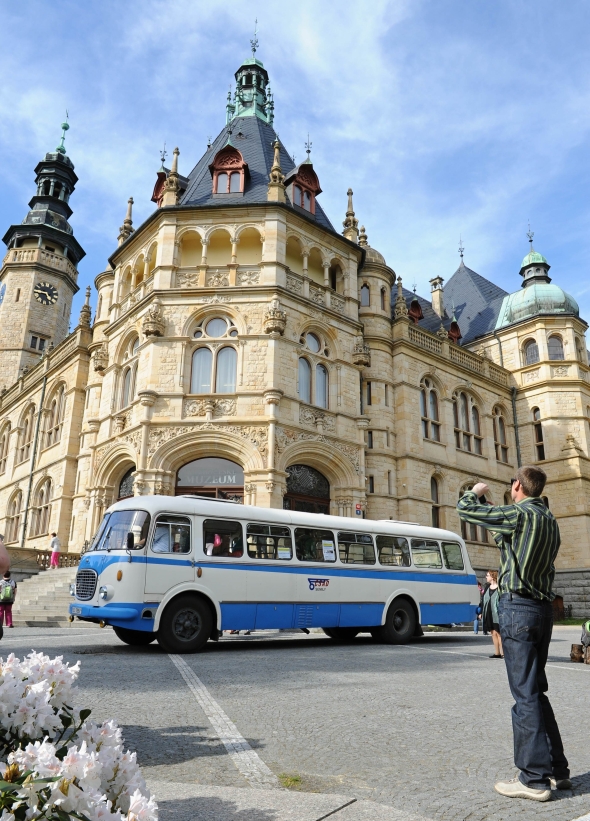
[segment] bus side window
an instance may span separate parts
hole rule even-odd
[[[288,560],[292,559],[292,542],[290,529],[286,527],[257,524],[247,524],[247,548],[249,557],[257,559]]]
[[[442,562],[440,548],[438,542],[433,540],[413,539],[411,543],[413,560],[416,567],[442,568]]]
[[[239,522],[235,522],[224,520],[214,520],[205,520],[203,524],[203,542],[205,555],[217,557],[236,558],[241,558],[243,555],[243,535],[242,526]]]
[[[441,544],[445,567],[451,570],[464,570],[464,562],[461,547],[458,543],[450,542],[442,542]]]
[[[301,561],[324,562],[336,562],[335,544],[334,535],[331,531],[313,528],[295,528],[295,542],[297,558]]]
[[[338,532],[338,538],[339,558],[342,563],[367,564],[375,564],[375,552],[372,537],[367,534],[361,534],[346,532]]]
[[[180,553],[185,554],[191,552],[191,536],[190,521],[188,518],[170,515],[164,515],[158,517],[156,521],[154,535],[151,547],[152,552],[157,553]]]
[[[407,567],[411,567],[411,557],[408,542],[405,538],[383,535],[378,535],[376,538],[379,560],[380,564]]]

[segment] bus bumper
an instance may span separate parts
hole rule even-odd
[[[81,620],[97,623],[102,622],[107,625],[125,627],[129,629],[153,632],[154,628],[155,615],[158,605],[140,604],[114,605],[106,604],[97,606],[84,604],[75,602],[69,605],[69,614]]]

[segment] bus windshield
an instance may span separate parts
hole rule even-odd
[[[114,512],[105,517],[93,541],[90,550],[99,551],[123,550],[127,549],[127,534],[132,531],[134,538],[134,544],[133,549],[141,549],[145,546],[150,524],[150,515],[144,511],[125,510]]]

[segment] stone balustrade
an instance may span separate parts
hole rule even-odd
[[[3,264],[40,264],[51,269],[60,271],[65,273],[77,282],[78,271],[68,258],[62,255],[38,247],[36,248],[17,248],[9,250],[3,260]]]

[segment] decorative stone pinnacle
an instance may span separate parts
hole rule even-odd
[[[78,325],[81,327],[90,328],[91,312],[90,301],[91,287],[87,285],[85,295],[85,301],[82,307],[80,312],[79,321]]]
[[[363,247],[367,247],[368,245],[368,237],[366,233],[366,230],[364,226],[361,226],[360,231],[359,239],[358,240],[358,244]]]
[[[277,137],[273,143],[274,154],[272,167],[270,172],[267,199],[269,201],[286,202],[285,188],[284,183],[285,176],[282,172],[280,161],[280,143]]]
[[[343,225],[344,229],[342,233],[348,239],[356,243],[358,236],[358,221],[356,218],[353,205],[353,192],[350,187],[347,192],[348,200],[348,205],[345,218]]]
[[[399,276],[397,280],[397,295],[394,310],[394,315],[395,319],[402,318],[408,319],[408,310],[406,301],[403,295],[402,282],[401,276]]]
[[[164,184],[162,203],[163,206],[167,206],[176,205],[177,203],[180,186],[178,176],[178,162],[179,150],[177,146],[173,152],[172,168]]]
[[[132,224],[132,208],[134,201],[132,196],[128,200],[126,216],[120,229],[120,232],[118,238],[119,245],[123,244],[134,231]]]

